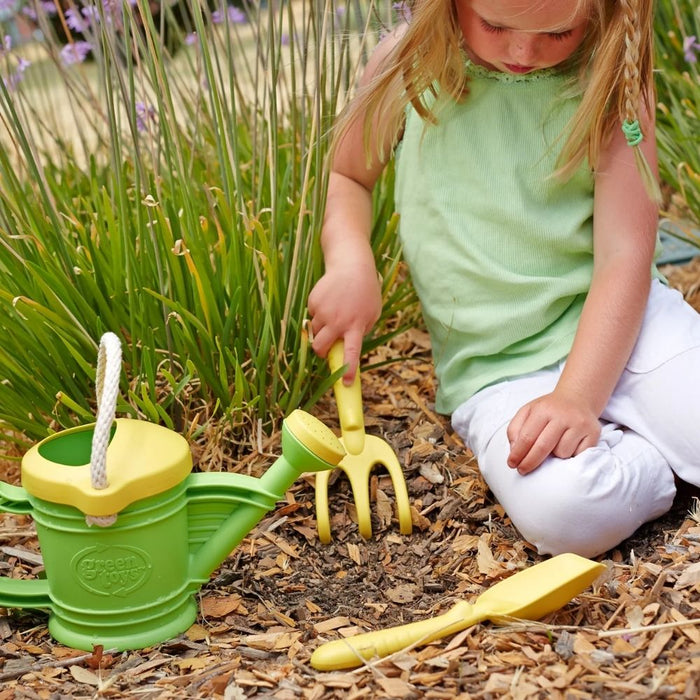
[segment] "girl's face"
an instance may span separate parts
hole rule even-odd
[[[570,57],[582,42],[587,25],[586,4],[576,0],[457,0],[456,5],[459,21],[464,36],[466,52],[474,62],[490,69],[515,74],[521,74],[556,66]]]

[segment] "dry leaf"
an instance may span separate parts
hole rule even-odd
[[[409,583],[407,584],[402,584],[387,590],[385,592],[386,597],[393,602],[402,604],[412,602],[420,595],[421,591],[420,587],[416,584]]]
[[[202,615],[206,618],[223,618],[236,611],[240,611],[242,600],[240,595],[235,594],[228,596],[204,596],[201,602],[200,607]],[[241,613],[245,615],[245,608]]]
[[[479,541],[479,536],[466,534],[457,536],[452,543],[452,547],[455,553],[463,553],[477,549]]]
[[[432,484],[442,484],[444,481],[444,477],[434,463],[423,463],[419,469],[419,473]]]
[[[347,546],[348,553],[351,559],[358,565],[362,565],[362,559],[360,551],[359,546],[353,543],[348,543]]]
[[[478,542],[476,559],[479,572],[489,577],[502,574],[502,567],[494,558],[488,543],[485,538],[486,536],[482,535]]]
[[[411,505],[410,508],[412,524],[418,529],[422,531],[428,529],[431,525],[431,521],[425,517],[416,509],[414,505]]]
[[[377,488],[376,497],[376,511],[381,527],[385,528],[390,526],[393,518],[393,511],[392,502],[383,490]]]
[[[513,678],[513,674],[491,673],[483,689],[484,693],[492,693],[496,692],[501,693],[510,689]]]
[[[224,692],[224,700],[245,700],[247,696],[245,693],[236,682],[233,676],[231,680],[227,685]]]
[[[188,639],[192,641],[200,641],[208,639],[209,633],[204,627],[198,624],[193,624],[186,632],[185,634]]]
[[[209,667],[213,665],[212,658],[207,656],[199,656],[173,660],[174,665],[178,667],[181,671],[188,672],[199,670]]]
[[[69,670],[74,679],[78,682],[99,687],[101,682],[100,677],[93,672],[81,666],[74,665],[69,667]]]
[[[644,626],[644,612],[640,606],[636,605],[628,609],[626,613],[627,623],[627,627],[634,629]]]
[[[287,649],[297,640],[301,637],[301,632],[271,632],[269,633],[254,635],[250,635],[242,639],[242,642],[251,647],[257,649],[268,650],[266,651]]]
[[[574,653],[579,654],[588,654],[595,650],[595,646],[581,633],[577,633],[574,637],[573,648]]]
[[[318,634],[322,634],[350,625],[351,623],[349,618],[344,616],[338,616],[333,618],[314,624],[314,629]]]
[[[652,639],[648,646],[646,653],[646,658],[650,661],[656,660],[663,650],[668,642],[673,637],[674,631],[673,629],[665,629],[657,632]]]
[[[700,582],[700,562],[697,562],[687,567],[681,574],[674,586],[674,589],[678,590],[695,585]]]
[[[377,681],[387,695],[392,698],[402,698],[408,696],[413,695],[413,687],[408,683],[399,678],[392,678],[385,677],[381,678],[378,678]]]
[[[679,631],[689,638],[692,642],[700,647],[700,633],[696,627],[689,625],[685,625],[679,628]],[[689,620],[686,617],[676,609],[672,608],[669,611],[671,617],[677,622],[685,622]]]

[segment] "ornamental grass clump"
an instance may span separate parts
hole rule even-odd
[[[165,4],[153,15],[147,0],[76,2],[26,4],[21,11],[44,40],[18,46],[8,37],[0,52],[0,267],[4,280],[0,293],[0,422],[8,440],[34,440],[54,429],[92,421],[97,342],[105,331],[115,332],[123,341],[124,364],[119,414],[143,417],[186,433],[191,439],[226,440],[220,452],[235,457],[261,443],[260,435],[273,430],[282,416],[299,406],[308,407],[329,387],[326,367],[312,353],[303,327],[307,295],[323,264],[318,243],[326,185],[323,166],[332,122],[383,25],[391,23],[392,4],[367,1],[302,0],[263,3],[244,1],[228,7],[186,0]],[[384,319],[367,348],[383,342],[416,312],[411,288],[400,266],[392,198],[392,173],[388,172],[377,191],[373,242],[385,283]]]

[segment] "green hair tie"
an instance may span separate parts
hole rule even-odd
[[[622,124],[622,130],[629,146],[632,147],[639,145],[643,139],[643,135],[638,121],[625,120]]]

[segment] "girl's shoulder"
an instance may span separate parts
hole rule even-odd
[[[366,82],[370,79],[384,66],[385,62],[396,48],[407,29],[407,24],[400,24],[382,37],[373,50],[366,67],[362,82]]]

